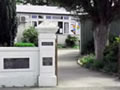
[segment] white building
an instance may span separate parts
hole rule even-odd
[[[60,44],[64,44],[65,42],[65,38],[70,34],[75,35],[79,37],[80,33],[80,24],[77,20],[77,18],[75,18],[73,14],[70,14],[72,13],[67,11],[63,8],[61,8],[53,6],[40,6],[24,5],[17,5],[17,16],[19,21],[18,24],[18,28],[17,41],[20,42],[21,40],[22,35],[23,31],[31,26],[34,26],[35,27],[42,23],[44,21],[50,21],[57,22],[59,27],[59,30],[57,31],[58,37],[58,43]]]

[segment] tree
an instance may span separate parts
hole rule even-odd
[[[14,44],[14,40],[16,35],[17,28],[16,17],[16,4],[15,0],[0,0],[0,46],[12,46]]]
[[[95,52],[96,56],[96,60],[103,60],[103,54],[105,47],[107,44],[108,37],[109,35],[109,30],[111,29],[109,29],[111,22],[117,18],[120,18],[119,16],[120,14],[120,0],[53,0],[54,2],[58,2],[60,6],[64,7],[69,10],[76,10],[78,12],[86,12],[89,16],[91,20],[92,20],[94,25],[93,24],[94,28],[93,30],[94,36]]]

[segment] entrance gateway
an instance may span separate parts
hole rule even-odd
[[[39,34],[38,39],[39,46],[37,47],[0,47],[0,87],[22,87],[39,86],[56,86],[57,84],[57,76],[56,63],[57,65],[56,56],[56,36],[55,34],[57,31],[58,30],[57,23],[53,22],[44,22],[41,24],[36,28]]]

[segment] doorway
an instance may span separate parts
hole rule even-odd
[[[57,34],[63,34],[63,22],[58,22],[58,26],[59,28],[57,32]]]

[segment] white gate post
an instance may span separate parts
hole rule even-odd
[[[39,38],[38,36],[39,42],[39,46],[40,54],[39,52],[40,58],[39,65],[40,63],[39,71],[39,75],[38,82],[39,86],[56,86],[57,82],[57,78],[55,74],[55,41],[56,37],[55,33],[57,32],[58,28],[56,23],[50,22],[44,22],[41,24],[36,28],[39,34]]]

